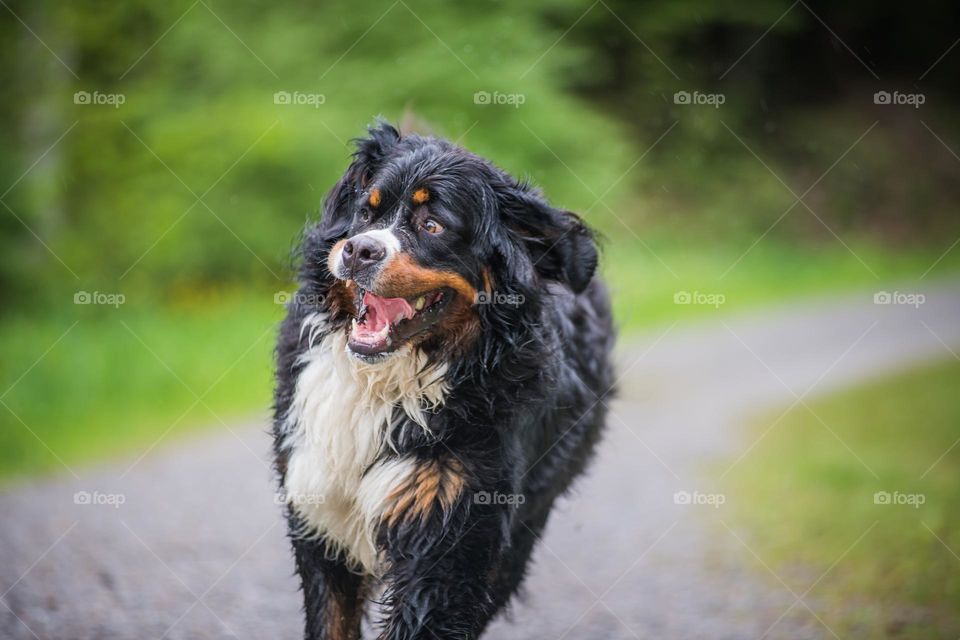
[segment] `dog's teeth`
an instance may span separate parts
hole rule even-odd
[[[420,296],[416,301],[414,307],[417,311],[421,311],[424,307],[426,303],[425,296]]]

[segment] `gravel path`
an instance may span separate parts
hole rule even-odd
[[[752,445],[747,435],[737,428],[747,416],[912,364],[945,357],[960,344],[960,285],[925,286],[926,302],[919,307],[873,304],[873,293],[653,331],[620,351],[621,396],[614,404],[608,432],[589,474],[555,510],[526,585],[527,597],[493,625],[487,637],[508,639],[731,638],[818,638],[832,635],[748,549],[726,515],[737,496],[724,496],[724,506],[674,504],[678,490],[708,497],[718,491],[717,476]],[[60,477],[19,485],[0,494],[0,637],[13,639],[214,638],[298,638],[300,631],[299,597],[266,457],[268,442],[263,419],[159,446],[144,457]],[[76,492],[88,492],[91,504],[75,504]],[[803,602],[817,612],[815,589]],[[862,464],[853,451],[850,464]]]

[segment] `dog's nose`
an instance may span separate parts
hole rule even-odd
[[[386,247],[382,242],[370,236],[361,234],[347,241],[342,250],[342,263],[351,272],[356,272],[374,265],[382,261],[385,257],[387,252]]]

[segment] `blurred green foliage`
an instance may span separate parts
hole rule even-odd
[[[87,3],[22,5],[25,20],[42,17],[43,32],[79,80],[47,53],[40,81],[36,69],[28,69],[7,89],[27,88],[28,101],[17,115],[29,119],[40,104],[51,113],[37,132],[18,126],[20,157],[11,165],[26,166],[73,123],[78,123],[47,157],[44,172],[31,171],[6,201],[84,283],[144,293],[215,283],[283,283],[292,240],[349,161],[349,142],[380,114],[396,122],[409,109],[439,134],[455,138],[519,174],[533,172],[557,200],[582,207],[588,198],[566,168],[600,190],[629,158],[620,127],[565,92],[532,65],[551,44],[554,33],[538,28],[537,10],[522,6],[495,12],[480,4],[450,9],[444,4],[294,2],[267,9],[257,3],[108,3],[95,10]],[[5,217],[3,284],[15,290],[53,287],[72,276],[14,220]],[[523,93],[523,107],[475,104],[475,92]],[[122,106],[73,104],[74,91],[125,96]],[[43,53],[29,35],[18,34],[17,60],[32,60]],[[275,93],[308,96],[319,104],[276,104]]]
[[[542,187],[553,202],[581,213],[605,235],[605,267],[622,327],[630,328],[718,310],[672,304],[678,289],[725,293],[723,312],[805,292],[875,283],[876,278],[952,273],[960,259],[951,246],[959,233],[957,159],[948,148],[956,141],[956,52],[938,59],[953,41],[951,8],[922,3],[895,7],[759,0],[743,3],[606,1],[444,3],[437,0],[289,1],[270,5],[249,0],[107,1],[7,0],[0,12],[0,174],[0,348],[0,439],[0,471],[59,467],[55,453],[69,461],[125,448],[163,434],[172,421],[206,422],[269,404],[270,339],[254,343],[282,315],[273,294],[291,287],[290,254],[300,232],[349,161],[350,141],[378,116],[411,129],[447,136]],[[873,104],[875,90],[923,90],[924,108]],[[73,305],[76,292],[121,293],[126,299],[121,307]],[[206,403],[187,408],[250,344],[255,344]],[[723,95],[721,106],[677,104],[673,95],[681,91]]]
[[[627,125],[630,138],[644,148],[674,122],[678,125],[631,176],[643,202],[641,217],[630,224],[707,244],[753,237],[770,230],[770,239],[812,245],[860,236],[891,247],[935,245],[945,250],[960,231],[957,214],[960,131],[955,111],[960,89],[953,80],[960,71],[960,58],[954,49],[959,7],[939,0],[900,3],[752,0],[745,2],[639,2],[611,0],[584,12],[585,5],[550,10],[551,24],[558,28],[581,18],[565,38],[585,56],[581,64],[556,68],[574,92]],[[877,104],[876,92],[920,95],[921,106]],[[720,97],[719,106],[678,104],[676,92]]]
[[[267,6],[251,1],[170,3],[20,0],[3,13],[3,142],[0,163],[11,187],[2,199],[9,209],[0,219],[0,288],[16,304],[55,303],[79,284],[153,295],[211,283],[272,284],[286,280],[286,260],[294,237],[348,161],[349,141],[377,116],[424,124],[544,187],[550,196],[616,236],[680,236],[700,242],[746,242],[764,231],[874,123],[878,123],[806,200],[816,216],[800,203],[775,227],[773,238],[830,239],[832,233],[880,232],[885,239],[928,240],[955,231],[956,161],[923,126],[955,140],[951,75],[958,56],[946,56],[924,79],[924,123],[915,109],[873,105],[872,92],[913,82],[949,43],[947,21],[925,13],[925,29],[909,28],[910,49],[878,37],[906,9],[872,8],[855,12],[823,3],[793,5],[785,0],[754,0],[748,4],[641,2],[482,3],[297,1]],[[677,91],[722,94],[722,107],[675,104]],[[477,104],[475,94],[482,94],[520,97],[522,104]],[[119,95],[123,104],[75,104],[75,92],[87,92],[93,101]],[[286,92],[314,104],[276,104],[275,93]]]

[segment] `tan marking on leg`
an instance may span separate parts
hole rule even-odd
[[[328,637],[334,640],[361,640],[361,620],[363,613],[363,585],[355,596],[341,593],[334,593],[327,600],[324,610],[324,625],[327,630]]]

